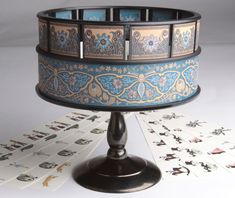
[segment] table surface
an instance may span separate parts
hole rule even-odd
[[[7,48],[0,48],[0,133],[0,140],[3,141],[22,133],[41,124],[62,116],[72,110],[70,109],[45,102],[38,97],[35,92],[35,86],[38,80],[37,67],[37,55],[33,47],[11,47]],[[192,102],[178,107],[174,107],[174,110],[182,112],[213,123],[220,123],[229,128],[235,128],[235,119],[234,115],[235,109],[235,94],[234,90],[235,66],[233,59],[235,58],[235,45],[207,45],[202,47],[202,53],[200,56],[200,67],[199,80],[202,91],[198,98]],[[202,178],[196,180],[180,179],[177,181],[168,182],[162,181],[153,187],[143,191],[129,194],[110,194],[91,191],[79,186],[70,178],[62,188],[55,192],[49,192],[32,189],[19,190],[14,188],[0,186],[0,191],[1,197],[18,197],[16,198],[41,197],[48,198],[55,197],[59,198],[67,195],[71,198],[80,197],[101,198],[120,197],[159,197],[163,198],[178,197],[182,198],[187,197],[194,198],[198,197],[229,198],[235,197],[235,189],[234,187],[235,177],[216,176],[212,177]],[[128,140],[127,147],[128,153],[137,155],[153,161],[150,152],[134,116],[127,120],[128,134]],[[106,153],[108,147],[105,139],[104,141],[93,154],[93,156]]]

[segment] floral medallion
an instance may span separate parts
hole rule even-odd
[[[166,25],[164,26],[160,26],[136,27],[132,27],[131,30],[131,37],[130,46],[131,44],[130,57],[132,59],[146,59],[163,58],[167,58],[169,55],[169,27],[170,26]]]
[[[99,26],[85,25],[84,28],[84,57],[87,58],[100,58],[119,59],[123,59],[124,57],[124,31],[123,26]]]
[[[50,48],[52,53],[56,53],[57,54],[74,56],[79,57],[79,51],[80,43],[78,27],[76,24],[61,23],[51,22],[50,25]]]
[[[195,29],[195,22],[191,23],[190,23],[174,25],[173,32],[172,51],[172,56],[180,56],[188,54],[193,53],[194,49],[194,45]]]

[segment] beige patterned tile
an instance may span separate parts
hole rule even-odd
[[[47,21],[45,20],[39,19],[38,28],[39,26],[39,47],[44,50],[47,51],[48,51],[48,32]]]
[[[169,55],[169,25],[166,25],[162,26],[148,26],[136,27],[132,27],[131,31],[130,54],[130,59],[146,59],[163,58],[167,58]]]
[[[173,32],[172,51],[172,55],[173,57],[178,56],[180,56],[188,54],[193,53],[194,49],[194,45],[195,29],[195,22],[191,22],[193,23],[178,24],[174,25],[173,28]]]
[[[52,22],[50,24],[50,48],[52,53],[56,53],[57,54],[74,56],[79,57],[79,49],[80,45],[79,34],[78,26],[77,24],[73,24]]]
[[[124,27],[122,26],[103,26],[89,25],[85,25],[84,28],[84,58],[98,58],[102,59],[106,58],[113,59],[124,59],[125,46],[124,43]]]

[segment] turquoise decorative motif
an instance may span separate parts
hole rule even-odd
[[[72,11],[59,11],[61,12],[56,12],[55,14],[56,16],[54,17],[61,19],[72,19]]]
[[[103,106],[107,106],[111,105],[116,107],[156,105],[166,103],[184,100],[194,94],[197,88],[198,57],[194,57],[173,62],[160,63],[156,64],[137,64],[133,65],[123,64],[84,64],[84,63],[61,60],[44,56],[39,54],[39,87],[42,92],[47,95],[58,100],[65,101],[76,104],[81,104]]]
[[[183,24],[178,25],[174,25],[173,38],[173,44],[172,49],[173,47],[173,53],[172,51],[173,56],[178,56],[185,55],[191,53],[193,53],[194,49],[195,33],[195,23],[193,22],[194,23]]]
[[[94,21],[105,21],[106,19],[106,10],[104,9],[91,9],[89,10],[90,9],[82,11],[84,12],[83,16],[83,20]]]
[[[110,40],[109,36],[107,34],[103,33],[102,35],[97,34],[96,47],[102,54],[103,52],[107,51],[107,49],[112,47],[112,42]]]
[[[134,77],[129,76],[125,75],[121,76],[115,75],[111,73],[108,73],[104,75],[97,76],[96,79],[97,80],[99,85],[104,89],[110,92],[110,94],[114,94],[112,95],[118,94],[119,96],[123,90],[128,88],[132,84],[136,81],[136,78]]]
[[[189,31],[185,31],[187,32],[183,32],[183,34],[182,45],[184,49],[188,48],[190,44],[190,36],[191,36]]]
[[[188,85],[195,88],[196,86],[197,88],[197,84],[194,82],[197,82],[198,77],[198,73],[196,69],[197,68],[192,67],[188,67],[185,71],[184,69],[183,76],[186,80],[185,80]]]
[[[140,21],[141,17],[141,13],[140,10],[136,9],[120,9],[120,21]]]
[[[73,74],[71,74],[68,72],[61,72],[56,75],[62,79],[63,79],[64,83],[66,83],[70,91],[76,93],[80,93],[78,92],[82,90],[81,89],[85,87],[85,86],[92,78],[92,76],[88,74],[79,72],[73,72]]]
[[[152,75],[146,78],[150,83],[158,89],[160,93],[167,93],[174,84],[179,76],[180,74],[177,72],[173,71],[171,72],[167,72],[161,75],[157,74]]]
[[[173,11],[171,10],[167,11],[167,10],[156,9],[152,11],[152,21],[163,21],[172,20],[173,18]]]

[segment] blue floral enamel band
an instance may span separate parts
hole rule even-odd
[[[80,105],[84,107],[110,107],[118,109],[127,107],[134,108],[154,107],[183,102],[198,94],[199,90],[198,83],[198,75],[200,47],[198,46],[200,22],[200,15],[196,13],[182,10],[144,7],[100,7],[98,8],[74,8],[51,10],[39,13],[39,44],[37,48],[39,59],[39,83],[37,87],[40,94],[53,100],[74,105]]]

